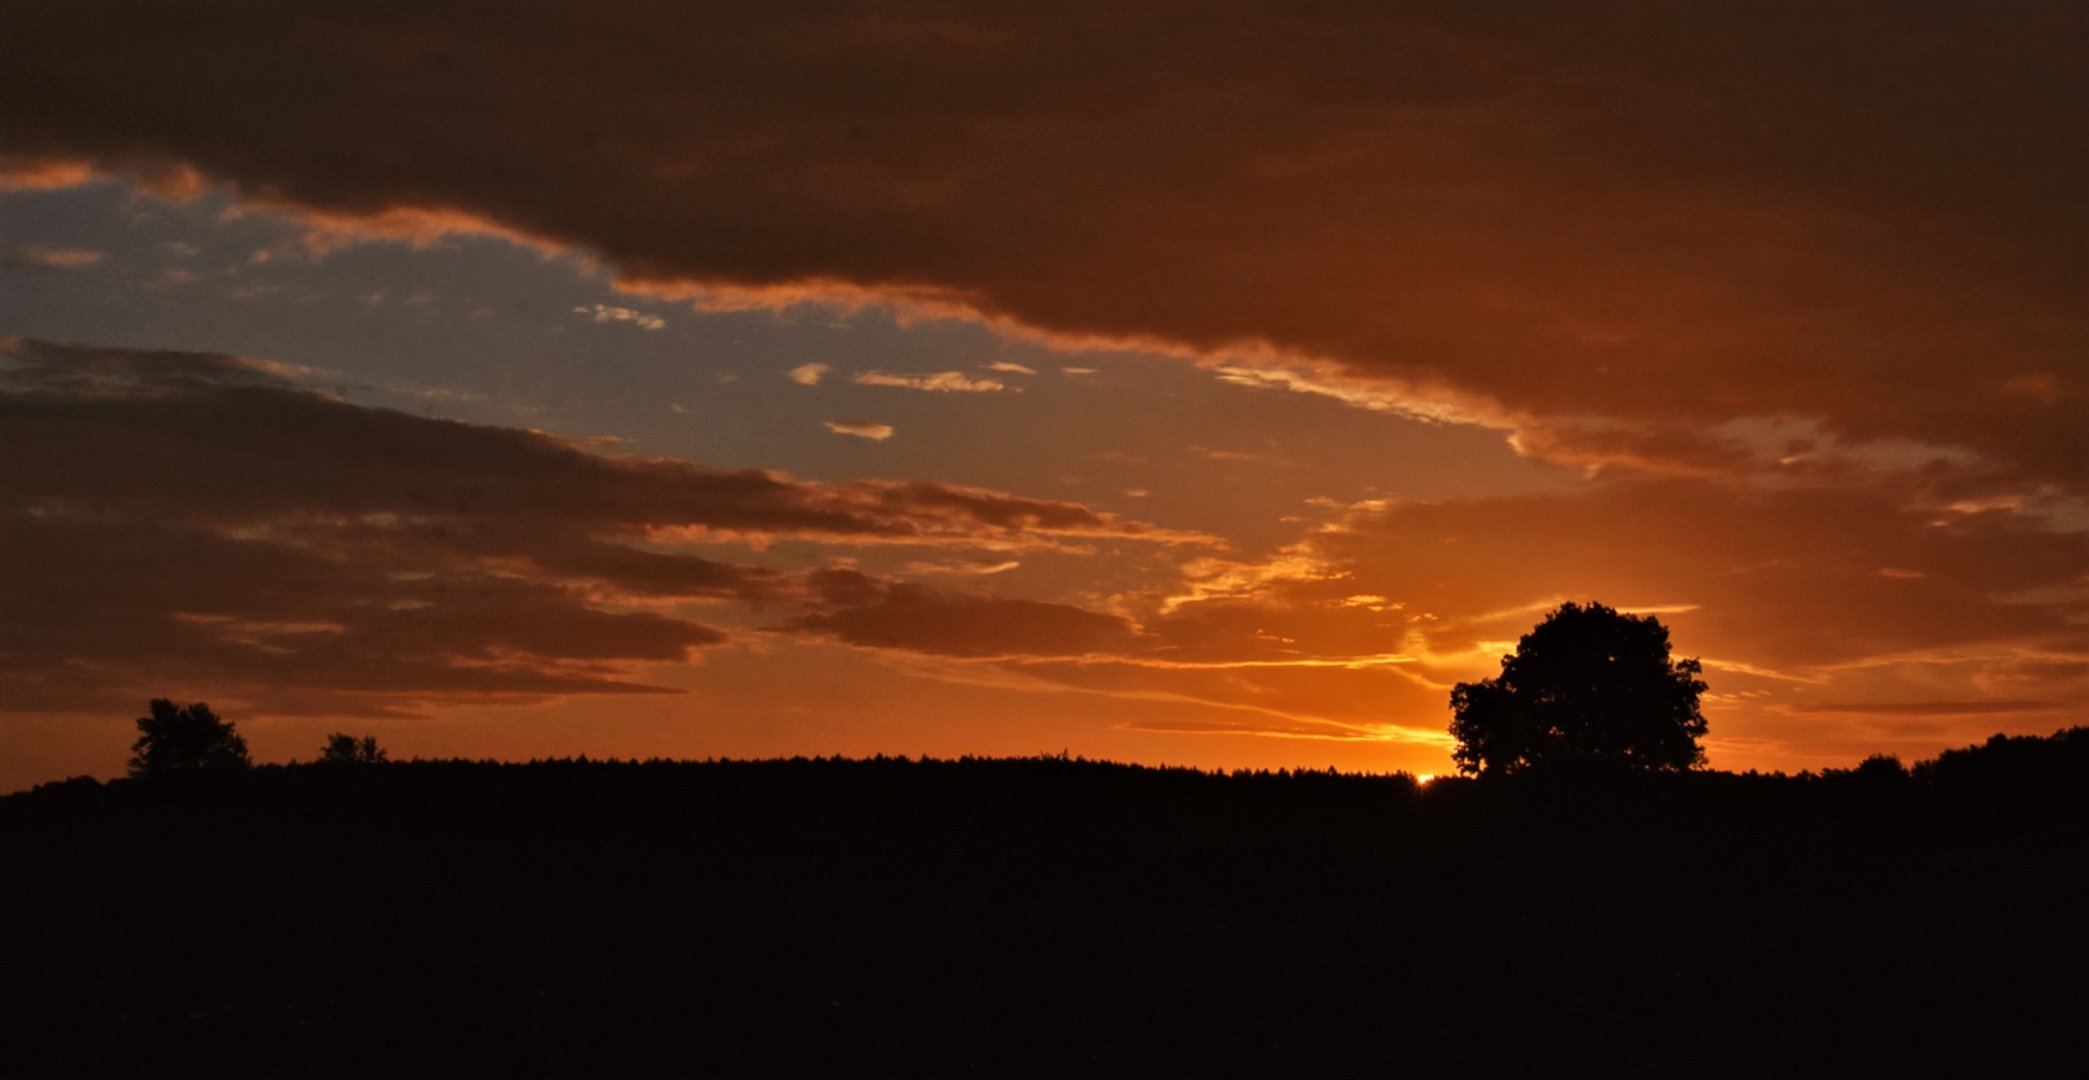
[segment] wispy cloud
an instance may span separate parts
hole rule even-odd
[[[870,371],[857,374],[852,381],[862,385],[900,388],[931,392],[961,392],[972,393],[1001,391],[1007,387],[998,380],[972,377],[958,371],[947,371],[928,374],[894,374],[877,371]]]
[[[1934,716],[1952,717],[1996,715],[2029,712],[2050,712],[2064,708],[2057,702],[2031,700],[1966,700],[1960,701],[1885,702],[1841,702],[1797,703],[1781,706],[1781,710],[1797,714],[1834,714],[1919,717]]]
[[[1393,725],[1365,725],[1310,718],[1267,718],[1232,720],[1213,717],[1192,720],[1154,719],[1132,721],[1117,725],[1124,730],[1183,735],[1243,736],[1336,741],[1393,741],[1435,744],[1449,741],[1440,733],[1408,729]]]
[[[1265,455],[1243,451],[1224,450],[1200,445],[1186,447],[1190,454],[1210,461],[1243,463],[1269,460]]]
[[[819,384],[825,374],[831,369],[828,364],[814,362],[800,365],[790,370],[787,375],[791,381],[804,386],[814,386]]]
[[[917,561],[908,563],[901,568],[902,572],[911,575],[963,575],[986,576],[1004,573],[1017,569],[1022,565],[1019,560],[983,558],[951,562],[933,562]]]
[[[894,427],[885,424],[863,421],[826,421],[824,425],[830,432],[876,441],[883,441],[890,438],[894,433]]]
[[[591,315],[593,323],[627,323],[644,330],[655,331],[665,328],[666,323],[663,317],[625,307],[597,304],[574,307],[573,311],[578,314]]]
[[[996,361],[985,366],[986,370],[1010,374],[1037,375],[1037,370],[1017,363],[1005,361]]]
[[[30,269],[64,270],[78,269],[98,264],[106,259],[106,253],[97,250],[74,248],[44,243],[30,243],[16,246],[9,250],[2,261],[7,265]]]

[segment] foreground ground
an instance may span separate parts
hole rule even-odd
[[[1710,775],[1621,783],[1488,784],[1306,775],[1229,778],[1052,760],[277,767],[213,782],[52,786],[0,800],[0,1074],[434,1075],[1317,1074],[1466,1075],[2070,1075],[2085,1057],[2080,1008],[2088,996],[2089,731],[1965,752],[1913,778],[1886,770],[1805,780]]]

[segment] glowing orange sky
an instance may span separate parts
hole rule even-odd
[[[2089,288],[2089,121],[2079,8],[2022,3],[1856,11],[1488,6],[1484,14],[1165,5],[799,13],[512,4],[484,13],[180,0],[152,6],[17,6],[0,17],[0,109],[9,117],[0,195],[0,787],[120,769],[130,719],[151,695],[210,700],[267,760],[312,755],[328,730],[374,731],[396,756],[1074,753],[1166,763],[1445,771],[1448,686],[1484,674],[1549,605],[1578,598],[1661,614],[1681,654],[1704,657],[1714,766],[1800,769],[2082,722],[2089,660],[2089,403],[2081,313]]]

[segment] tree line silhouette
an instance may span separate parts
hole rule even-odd
[[[1706,760],[1698,741],[1708,730],[1698,704],[1705,687],[1697,659],[1671,660],[1668,630],[1654,617],[1625,614],[1597,602],[1584,606],[1569,602],[1549,613],[1503,662],[1500,677],[1456,685],[1452,693],[1454,758],[1461,773],[1498,775],[1527,771],[1673,771],[1698,767]],[[167,699],[154,699],[140,719],[129,774],[142,777],[240,769],[250,764],[244,739],[203,702],[181,707]],[[388,760],[373,736],[329,735],[318,760],[326,764],[375,764]]]

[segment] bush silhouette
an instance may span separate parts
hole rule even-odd
[[[1453,754],[1461,773],[1496,774],[1568,768],[1674,772],[1703,763],[1697,739],[1707,731],[1698,700],[1705,688],[1697,659],[1671,661],[1668,630],[1655,618],[1626,615],[1604,605],[1565,603],[1520,640],[1516,653],[1503,659],[1499,677],[1456,685],[1450,699],[1455,716],[1449,729],[1459,742]]]
[[[329,736],[318,760],[322,764],[378,764],[388,761],[387,753],[379,747],[374,736],[367,735],[360,738],[344,733],[336,733]]]
[[[128,770],[135,778],[237,770],[249,766],[246,741],[235,732],[233,724],[219,719],[204,702],[179,707],[167,699],[153,699],[149,704],[149,714],[136,720],[140,735],[134,742]]]

